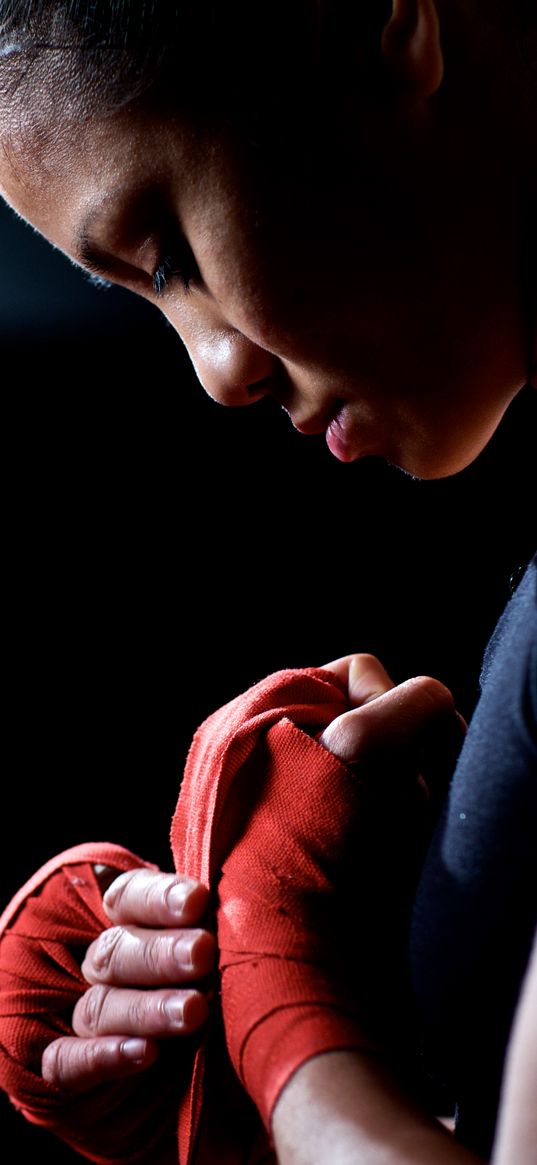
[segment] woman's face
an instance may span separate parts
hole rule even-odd
[[[73,260],[155,302],[183,339],[204,389],[223,404],[247,405],[269,392],[288,412],[294,425],[306,434],[325,432],[330,451],[343,462],[374,453],[420,477],[444,476],[464,467],[482,449],[509,403],[527,377],[528,331],[520,270],[516,217],[497,173],[492,150],[475,151],[471,132],[436,125],[434,115],[352,114],[339,134],[320,134],[313,152],[265,151],[243,141],[228,128],[203,129],[163,111],[133,107],[80,127],[54,124],[54,118],[16,141],[4,137],[0,160],[0,190],[17,211]]]

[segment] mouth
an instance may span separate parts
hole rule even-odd
[[[356,422],[348,405],[343,405],[331,419],[328,424],[326,431],[326,443],[332,455],[342,462],[351,462],[364,455],[365,451],[362,447],[361,434],[357,430]]]
[[[286,410],[295,429],[302,434],[307,436],[325,434],[334,419],[342,409],[344,403],[339,399],[332,402],[331,405],[323,410],[302,419],[295,416],[290,410]]]
[[[340,398],[331,404],[330,408],[303,419],[298,419],[289,412],[290,418],[295,429],[305,435],[314,435],[325,434],[327,446],[334,457],[343,462],[350,462],[356,460],[363,452],[353,416],[347,402]]]

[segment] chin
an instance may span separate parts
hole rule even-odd
[[[413,450],[407,454],[399,453],[393,457],[387,457],[388,462],[408,476],[416,480],[431,480],[442,479],[457,475],[463,471],[475,461],[487,446],[495,431],[497,426],[494,426],[487,434],[477,441],[470,442],[465,445],[455,444],[449,447],[430,446],[426,449]]]

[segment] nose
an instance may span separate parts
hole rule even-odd
[[[277,358],[271,353],[234,329],[219,329],[198,335],[194,340],[187,341],[186,345],[198,377],[206,392],[219,403],[229,406],[242,406],[254,403],[270,391],[270,382],[274,380],[277,367]]]

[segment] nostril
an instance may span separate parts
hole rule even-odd
[[[274,376],[267,376],[256,381],[248,385],[247,392],[249,397],[257,400],[271,392],[274,385]]]

